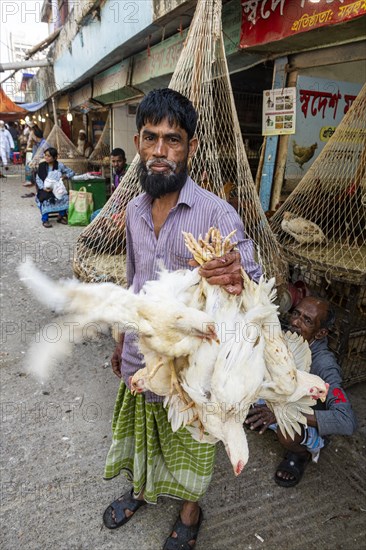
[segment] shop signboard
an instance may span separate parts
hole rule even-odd
[[[285,173],[286,179],[300,179],[310,167],[320,153],[351,106],[361,89],[361,84],[348,82],[344,82],[305,76],[299,76],[297,83],[296,111],[297,115],[296,128],[296,135],[289,137],[289,146]]]
[[[366,0],[320,0],[316,1],[312,0],[242,0],[242,17],[240,47],[245,48],[278,41],[284,38],[326,26],[342,23],[366,14]]]
[[[289,88],[284,88],[268,90],[263,90],[262,134],[265,136],[282,135],[292,134],[295,133],[296,113],[296,87],[287,87]]]

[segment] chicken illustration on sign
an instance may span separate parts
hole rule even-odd
[[[296,163],[298,164],[303,171],[303,164],[307,163],[314,155],[315,151],[318,147],[317,142],[309,146],[299,146],[294,139],[293,142],[293,155]]]
[[[53,282],[28,262],[19,267],[21,279],[42,303],[69,316],[58,319],[60,326],[65,328],[57,342],[42,339],[42,333],[28,355],[29,371],[44,379],[52,366],[70,352],[74,343],[81,342],[85,337],[85,326],[105,331],[110,327],[116,331],[136,330],[140,352],[144,355],[145,367],[136,372],[130,381],[131,391],[140,392],[150,390],[164,397],[173,431],[186,426],[193,438],[201,442],[223,442],[235,475],[239,475],[248,461],[249,451],[243,424],[250,406],[260,398],[264,399],[276,416],[281,431],[292,436],[300,431],[300,424],[307,424],[305,414],[312,414],[311,406],[315,399],[325,400],[328,388],[321,378],[309,373],[311,356],[308,344],[298,334],[282,334],[275,303],[274,279],[266,281],[262,276],[258,284],[251,280],[243,270],[244,288],[240,296],[228,294],[222,287],[208,284],[199,272],[199,268],[169,272],[163,269],[158,280],[148,281],[138,295],[112,283],[85,284],[75,280]],[[199,265],[215,258],[219,258],[235,248],[236,243],[231,242],[234,232],[224,238],[217,229],[211,228],[204,238],[195,239],[189,232],[184,234],[186,245]],[[69,326],[73,326],[73,338],[69,338]]]

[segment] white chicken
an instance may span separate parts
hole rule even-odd
[[[312,414],[313,398],[325,398],[328,389],[321,379],[308,373],[310,365],[310,351],[306,342],[296,335],[283,336],[274,302],[274,279],[267,281],[262,277],[258,283],[252,282],[243,270],[244,288],[240,296],[229,295],[222,287],[210,285],[199,274],[198,270],[184,270],[170,273],[162,269],[158,280],[147,282],[138,296],[111,283],[86,284],[75,281],[52,282],[28,262],[19,269],[23,280],[42,302],[58,311],[67,312],[71,317],[61,319],[65,328],[72,324],[75,338],[70,340],[68,331],[58,342],[34,344],[32,351],[31,370],[43,376],[48,369],[50,359],[59,360],[70,351],[74,342],[83,340],[85,324],[105,330],[111,326],[119,332],[134,329],[138,334],[138,346],[145,359],[145,367],[136,372],[131,379],[131,391],[138,392],[149,390],[164,397],[168,416],[174,431],[185,425],[197,441],[223,442],[235,474],[239,475],[248,461],[249,449],[242,425],[251,404],[263,397],[276,416],[281,430],[291,435],[307,422],[304,413]],[[211,227],[205,238],[196,241],[191,234],[184,234],[187,247],[200,265],[233,249],[236,243],[230,243],[234,232],[224,239],[216,229]]]
[[[239,475],[248,461],[249,451],[245,431],[241,428],[250,406],[255,400],[265,374],[263,324],[272,310],[273,306],[263,305],[253,296],[252,301],[253,307],[245,311],[242,304],[251,300],[245,295],[252,292],[252,286],[248,283],[239,297],[230,295],[221,287],[209,285],[206,280],[201,279],[202,292],[206,297],[206,311],[215,321],[220,329],[220,344],[212,346],[211,350],[206,349],[201,345],[196,352],[188,357],[188,367],[181,372],[182,385],[185,391],[193,400],[200,421],[207,433],[222,441],[233,467],[234,475]],[[219,257],[235,246],[228,241],[231,236],[223,240],[218,230],[211,228],[205,238],[197,241],[189,234],[185,234],[186,245],[200,264],[215,257]],[[198,441],[201,436],[193,426],[190,431]],[[264,283],[263,278],[259,284],[253,283],[256,287]]]
[[[243,270],[244,284],[246,289],[251,288],[250,292],[243,292],[243,302],[246,309],[250,310],[258,302],[269,308],[269,313],[263,325],[263,331],[265,343],[264,354],[266,368],[265,369],[264,381],[258,393],[258,398],[265,399],[269,408],[274,412],[280,429],[283,434],[287,433],[293,438],[294,432],[301,433],[300,423],[306,424],[305,414],[313,414],[313,410],[309,407],[314,404],[314,399],[320,399],[324,401],[327,394],[328,386],[317,376],[310,374],[311,358],[311,352],[308,344],[300,335],[291,333],[283,334],[277,311],[277,307],[273,302],[276,296],[273,279],[265,283],[262,279],[258,285],[249,279]]]
[[[184,356],[192,352],[204,338],[211,340],[217,340],[214,323],[207,314],[194,308],[188,307],[174,296],[178,291],[164,287],[164,292],[154,293],[147,289],[137,295],[132,292],[112,283],[99,283],[87,284],[74,280],[55,282],[44,275],[29,261],[19,266],[19,273],[22,280],[40,301],[52,309],[70,314],[70,318],[61,318],[59,322],[64,326],[57,342],[43,340],[34,344],[31,350],[30,371],[42,378],[46,378],[50,367],[70,352],[74,343],[82,341],[89,332],[107,331],[110,326],[118,333],[133,329],[139,336],[138,341],[139,347],[149,364],[155,367],[163,357],[172,358]],[[183,293],[194,284],[198,276],[195,272],[182,273],[181,278]],[[74,330],[70,339],[70,325]]]
[[[307,244],[319,244],[326,240],[326,237],[321,228],[316,224],[304,218],[295,215],[289,212],[284,212],[283,218],[281,222],[281,229],[292,236],[300,245]]]

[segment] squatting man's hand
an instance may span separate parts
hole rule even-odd
[[[240,295],[243,289],[243,279],[241,273],[240,253],[236,251],[232,251],[219,258],[214,259],[207,262],[204,265],[200,267],[199,272],[201,276],[205,277],[209,284],[222,286],[229,294]],[[190,260],[189,265],[195,268],[198,264],[194,260]]]
[[[253,405],[249,409],[245,424],[249,425],[251,430],[258,430],[261,435],[268,429],[268,426],[276,422],[276,418],[272,411],[265,405]]]

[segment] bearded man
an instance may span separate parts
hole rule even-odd
[[[185,97],[170,88],[151,91],[139,105],[136,118],[138,132],[133,140],[140,156],[139,172],[141,185],[144,192],[128,204],[126,214],[127,254],[127,282],[137,294],[146,281],[157,279],[161,260],[169,271],[186,268],[191,257],[185,246],[182,231],[190,232],[197,238],[212,226],[218,227],[223,235],[227,235],[235,229],[238,249],[217,260],[210,261],[201,268],[201,273],[209,283],[223,286],[228,293],[239,294],[242,290],[241,265],[256,281],[262,272],[254,259],[254,245],[246,237],[242,221],[230,204],[197,185],[188,175],[188,160],[197,149],[197,139],[194,135],[197,121],[197,114],[191,102]],[[155,504],[159,496],[169,496],[183,500],[183,506],[170,535],[165,542],[164,550],[194,547],[203,515],[198,502],[207,489],[213,472],[215,445],[196,442],[185,427],[173,433],[162,402],[163,398],[152,393],[132,395],[129,388],[129,378],[144,365],[136,346],[136,334],[126,334],[112,357],[113,371],[122,379],[114,411],[112,445],[106,461],[105,478],[110,480],[124,470],[132,483],[132,489],[111,504],[104,512],[104,524],[112,530],[127,523],[138,509],[146,503]]]

